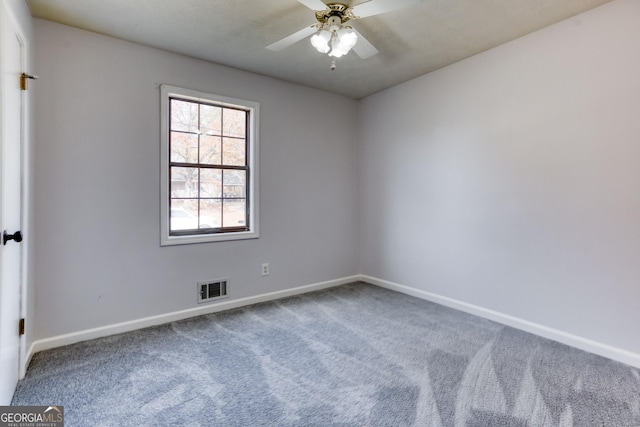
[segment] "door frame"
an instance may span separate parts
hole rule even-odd
[[[28,161],[29,121],[28,106],[29,90],[21,90],[20,132],[21,156],[21,227],[25,237],[21,245],[20,304],[20,317],[26,321],[25,332],[19,339],[19,379],[23,379],[25,376],[30,357],[26,348],[29,325],[33,322],[33,318],[27,319],[28,311],[28,286],[29,260],[28,253],[30,232],[29,221],[30,216],[28,215],[29,199]],[[14,22],[17,36],[21,44],[21,68],[23,73],[28,73],[28,43],[21,26],[18,20],[12,15]]]

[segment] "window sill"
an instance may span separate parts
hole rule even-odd
[[[256,231],[248,231],[244,232],[229,233],[213,234],[196,235],[176,236],[163,236],[161,243],[161,246],[166,246],[203,243],[231,241],[242,240],[255,239],[259,238],[259,233]]]

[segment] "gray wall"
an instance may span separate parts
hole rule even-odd
[[[36,20],[37,93],[33,180],[36,243],[32,270],[37,298],[36,340],[195,307],[195,281],[225,276],[232,278],[233,298],[257,295],[360,273],[451,298],[640,354],[635,325],[640,324],[640,144],[640,48],[640,1],[619,0],[487,52],[357,102],[318,91],[47,22]],[[259,240],[160,248],[159,243],[159,88],[165,83],[261,102],[261,236]],[[260,278],[261,262],[271,262],[271,276]]]
[[[196,307],[196,281],[229,277],[231,298],[246,297],[351,276],[357,272],[356,205],[356,136],[357,102],[346,98],[40,20],[35,20],[37,69],[40,76],[37,86],[34,186],[34,204],[37,239],[34,266],[37,301],[36,338],[44,338]],[[165,247],[159,246],[160,84],[164,83],[261,102],[260,164],[260,239],[254,240]],[[262,278],[260,264],[269,261],[272,274]]]
[[[361,269],[364,274],[493,310],[640,354],[637,326],[640,322],[640,7],[639,0],[618,0],[520,39],[370,97],[361,102],[359,129],[361,240]]]

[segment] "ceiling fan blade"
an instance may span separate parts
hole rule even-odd
[[[298,1],[312,10],[317,11],[321,11],[327,9],[327,7],[325,3],[320,0],[298,0]]]
[[[297,42],[314,33],[319,30],[315,24],[304,28],[276,42],[266,46],[266,48],[274,51],[278,51],[290,46]]]
[[[421,3],[423,0],[373,0],[358,5],[353,8],[353,14],[359,18],[364,18],[388,12],[394,10]]]
[[[356,43],[352,49],[360,58],[365,59],[374,55],[379,52],[364,36],[355,29],[352,30],[357,34],[358,38]]]

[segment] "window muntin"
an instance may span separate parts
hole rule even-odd
[[[258,104],[250,102],[176,88],[164,85],[162,89],[163,106],[163,187],[162,244],[174,244],[259,237],[257,231],[257,179],[257,126]]]

